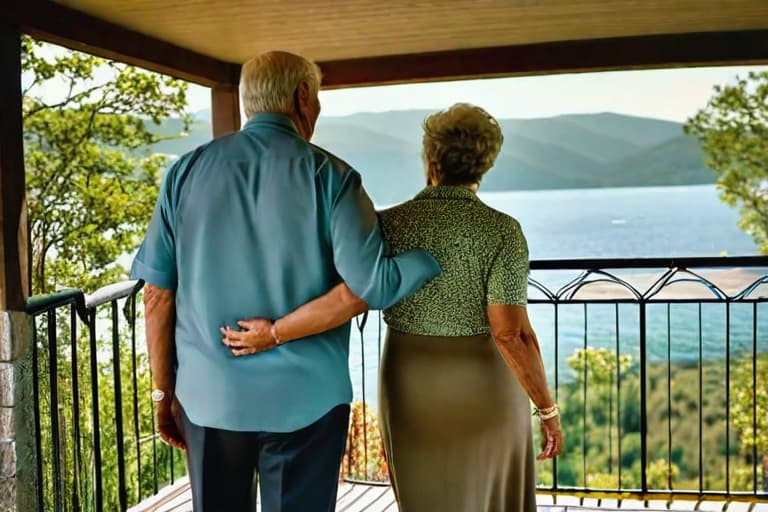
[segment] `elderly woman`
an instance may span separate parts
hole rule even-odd
[[[381,213],[382,228],[395,253],[418,247],[430,251],[442,265],[443,273],[410,297],[383,312],[388,328],[380,374],[380,417],[392,483],[402,512],[446,511],[497,511],[533,512],[535,508],[535,479],[529,399],[537,406],[544,443],[539,459],[551,458],[560,453],[562,442],[558,408],[549,394],[538,342],[526,312],[528,249],[518,221],[486,205],[475,195],[483,176],[491,169],[504,140],[497,121],[480,107],[458,103],[447,110],[429,116],[424,123],[423,158],[428,185],[411,200]],[[224,342],[237,354],[252,353],[338,325],[366,307],[341,284],[336,289],[272,324],[262,320],[242,322],[243,331],[224,330]]]

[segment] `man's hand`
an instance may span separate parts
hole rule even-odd
[[[171,400],[167,398],[156,404],[156,418],[158,431],[162,440],[171,446],[182,450],[186,450],[186,443],[176,421],[179,406],[175,398]]]
[[[242,329],[238,331],[232,330],[229,326],[219,329],[224,337],[221,342],[230,348],[233,355],[238,356],[250,355],[269,350],[277,346],[277,342],[273,337],[271,331],[272,325],[272,321],[262,318],[253,318],[248,320],[238,321],[237,324]]]
[[[542,447],[541,453],[537,456],[537,460],[544,460],[553,458],[561,453],[563,445],[563,435],[560,427],[559,416],[556,416],[547,420],[541,421]]]

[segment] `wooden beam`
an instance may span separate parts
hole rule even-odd
[[[17,26],[0,22],[0,74],[3,78],[0,82],[0,310],[23,311],[30,291],[29,282],[28,240],[25,193],[25,173],[24,168],[21,81],[21,58],[20,31]]]
[[[323,75],[323,87],[329,89],[356,86],[492,77],[631,69],[749,64],[768,64],[768,30],[655,35],[558,42],[390,56],[319,62]]]
[[[238,88],[234,86],[218,86],[211,89],[212,107],[212,128],[214,137],[219,137],[239,130],[241,125]]]
[[[0,8],[0,18],[19,25],[23,31],[36,38],[113,60],[120,61],[210,87],[236,84],[239,77],[239,66],[207,56],[125,28],[48,0],[12,0]]]

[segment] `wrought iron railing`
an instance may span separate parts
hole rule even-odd
[[[587,497],[768,501],[768,259],[761,257],[631,260],[567,260],[531,262],[529,310],[541,342],[549,377],[562,408],[567,447],[559,460],[538,465],[539,493]],[[31,299],[27,308],[37,325],[33,370],[40,510],[126,510],[184,472],[183,457],[157,439],[149,394],[151,385],[136,297],[141,284],[125,281],[88,296],[76,290]],[[376,422],[375,381],[381,355],[383,323],[378,313],[356,319],[359,337],[353,337],[351,361],[356,400],[343,470],[344,479],[387,484],[386,466]]]
[[[617,499],[678,499],[740,501],[768,501],[768,273],[768,258],[762,257],[533,261],[531,265],[529,311],[541,342],[548,375],[560,403],[567,442],[566,450],[557,460],[538,465],[539,493]],[[381,354],[381,317],[373,314],[358,319],[359,340],[353,340],[351,359],[357,405],[343,472],[347,480],[387,482],[387,473],[375,435],[375,394],[371,392]]]
[[[137,295],[141,288],[141,282],[127,281],[103,288],[89,296],[76,289],[30,298],[27,309],[36,326],[33,359],[33,394],[36,432],[38,499],[40,511],[88,511],[123,510],[158,492],[161,486],[173,481],[184,469],[183,459],[166,445],[160,443],[155,433],[153,408],[149,399],[150,385],[149,369],[143,341],[137,345]]]

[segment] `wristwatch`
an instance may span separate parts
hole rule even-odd
[[[151,400],[154,402],[161,402],[165,397],[165,392],[160,389],[156,389],[151,392]]]

